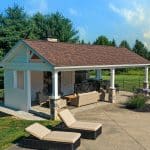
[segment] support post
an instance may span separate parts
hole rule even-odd
[[[115,82],[115,69],[113,68],[112,67],[111,72],[110,83],[109,96],[109,101],[112,103],[114,103],[116,99],[116,95]]]
[[[149,84],[148,77],[149,69],[147,65],[145,68],[145,76],[143,86],[143,88],[148,89],[149,88]]]
[[[102,76],[101,69],[97,69],[96,72],[96,79],[98,80],[102,79]]]
[[[53,71],[52,74],[52,96],[50,100],[50,104],[51,108],[50,107],[51,111],[51,118],[54,120],[58,119],[58,117],[57,110],[58,110],[56,102],[59,98],[58,93],[58,72],[57,71]]]
[[[30,110],[31,108],[31,74],[30,70],[26,70],[25,72],[24,70],[24,82],[25,86],[24,84],[27,95],[27,110]]]

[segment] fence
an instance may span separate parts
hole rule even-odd
[[[143,80],[141,79],[137,79],[135,80],[131,79],[133,80],[123,79],[121,80],[116,80],[115,83],[119,85],[119,89],[122,90],[127,91],[131,91],[131,92],[135,91],[136,88],[142,88],[143,86]]]

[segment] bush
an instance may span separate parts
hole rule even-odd
[[[132,109],[141,109],[145,107],[146,103],[146,102],[148,99],[146,96],[142,95],[136,95],[129,98],[129,99],[125,104],[127,108]]]

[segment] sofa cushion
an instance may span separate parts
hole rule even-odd
[[[98,129],[103,125],[99,123],[85,122],[78,121],[74,122],[73,124],[71,124],[70,128],[79,129],[93,131],[99,130]]]
[[[68,109],[66,109],[61,111],[60,110],[59,115],[60,117],[68,127],[75,122],[76,122],[76,120],[73,115],[72,115]]]
[[[53,141],[61,142],[74,143],[80,138],[81,134],[79,133],[68,132],[56,131],[52,131],[51,133],[47,135],[43,138],[44,140]]]
[[[25,130],[32,135],[39,139],[43,139],[44,135],[45,137],[46,135],[51,133],[51,130],[48,129],[44,126],[38,123],[35,123],[31,125],[26,128]]]

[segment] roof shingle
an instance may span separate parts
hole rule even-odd
[[[150,64],[150,61],[149,61],[125,48],[118,48],[110,46],[89,45],[74,44],[58,42],[51,42],[44,40],[24,40],[24,42],[36,51],[50,63],[58,67],[67,66],[86,66],[105,65],[114,65],[133,64]]]

